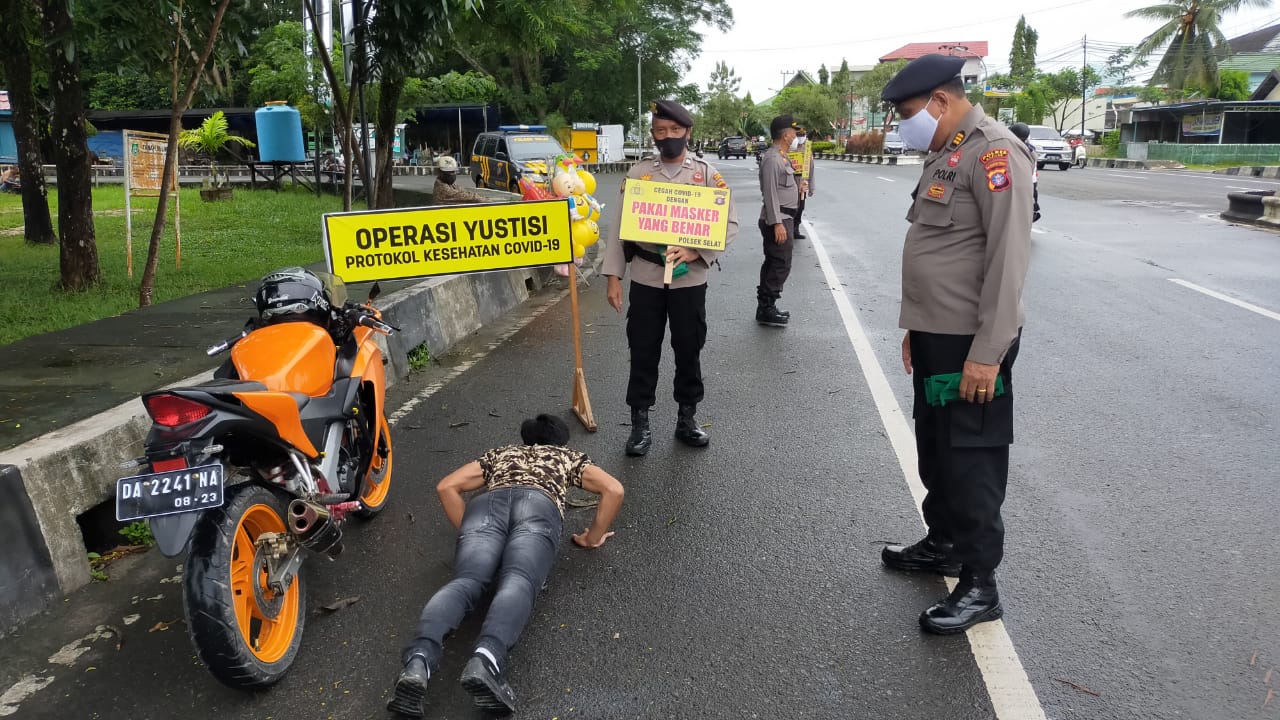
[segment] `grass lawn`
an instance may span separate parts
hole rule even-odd
[[[341,199],[330,194],[318,198],[305,190],[270,192],[236,188],[233,201],[202,203],[197,188],[181,190],[182,267],[175,268],[175,241],[172,214],[160,249],[154,297],[155,303],[254,280],[278,267],[311,263],[323,259],[321,214],[341,210]],[[0,346],[31,335],[48,332],[119,314],[137,307],[139,287],[157,201],[152,198],[134,198],[132,255],[134,264],[134,278],[127,275],[124,186],[106,186],[93,189],[97,244],[103,280],[100,287],[81,293],[65,293],[54,289],[59,277],[59,247],[27,245],[19,229],[23,223],[20,195],[0,193]],[[49,197],[51,214],[57,226],[57,190],[51,187]]]

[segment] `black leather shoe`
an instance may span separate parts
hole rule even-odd
[[[977,573],[966,569],[955,589],[948,597],[924,611],[919,619],[922,629],[933,634],[947,635],[961,633],[979,623],[1000,619],[1003,614],[993,572]]]
[[[471,695],[477,707],[491,712],[516,713],[517,705],[514,692],[504,679],[501,672],[490,663],[484,656],[477,654],[472,657],[464,668],[461,678],[462,687]]]
[[[648,408],[633,408],[631,416],[632,429],[624,450],[628,456],[645,456],[651,447],[651,433],[648,416]]]
[[[896,545],[888,545],[882,551],[882,562],[888,567],[896,570],[933,572],[942,575],[958,577],[962,565],[951,557],[952,547],[951,543],[937,543],[928,535],[924,539],[910,546]]]
[[[756,319],[759,324],[777,327],[786,327],[789,321],[789,313],[784,313],[780,311],[773,305],[759,307],[756,314]]]
[[[408,717],[421,718],[425,716],[425,696],[429,673],[424,661],[420,655],[414,655],[405,666],[395,684],[393,697],[387,704],[388,710]]]
[[[807,236],[802,234],[798,232],[794,235],[794,239],[807,239]]]
[[[680,405],[678,419],[675,431],[675,438],[689,447],[706,447],[709,443],[709,435],[698,424],[695,417],[696,406],[689,404]]]

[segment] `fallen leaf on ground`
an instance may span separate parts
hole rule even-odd
[[[463,422],[451,423],[449,426],[450,429],[454,429],[467,426],[471,423],[467,421],[461,421]]]
[[[155,624],[148,631],[149,633],[166,631],[171,626],[180,621],[176,619],[175,620],[166,622],[162,621]]]
[[[322,606],[322,610],[330,612],[335,612],[343,609],[357,603],[361,600],[361,596],[350,596],[352,597],[343,598],[327,605]]]
[[[1262,707],[1265,708],[1269,706],[1275,696],[1275,690],[1273,689],[1269,689],[1265,699]]]
[[[1100,693],[1080,684],[1067,680],[1059,678],[1054,678],[1059,682],[1063,683],[1073,688],[1094,696],[1100,696]]]
[[[498,418],[503,417],[498,413],[492,410],[487,414],[491,417]]]

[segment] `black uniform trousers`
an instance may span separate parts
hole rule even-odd
[[[780,245],[776,243],[774,235],[774,226],[766,223],[764,219],[760,219],[758,225],[762,233],[764,257],[760,272],[760,279],[757,291],[758,300],[764,305],[773,305],[780,297],[791,270],[793,249],[795,242],[795,223],[792,217],[785,215],[782,219],[787,235],[787,241]]]
[[[631,408],[650,408],[655,402],[659,366],[665,329],[669,322],[675,362],[674,398],[677,403],[695,405],[703,399],[704,389],[700,363],[700,353],[705,344],[707,334],[706,311],[706,284],[678,289],[656,288],[632,282],[627,317],[627,333],[631,362],[626,401]]]
[[[1013,389],[1011,373],[1021,340],[1015,340],[1000,367],[1006,393],[985,404],[969,403],[962,399],[950,402],[944,407],[932,407],[925,402],[924,379],[935,375],[961,372],[974,336],[968,335],[948,335],[910,331],[910,342],[915,398],[913,410],[920,476],[927,493],[921,508],[931,537],[940,542],[954,542],[954,555],[965,567],[980,572],[995,570],[1003,558],[1004,530],[1001,514],[1008,479],[1009,447],[1013,440]]]

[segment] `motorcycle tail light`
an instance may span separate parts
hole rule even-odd
[[[149,414],[155,423],[162,426],[172,428],[187,424],[205,417],[211,413],[210,408],[194,401],[179,396],[166,394],[152,396],[146,399],[144,403]]]
[[[152,461],[151,465],[152,472],[159,473],[185,469],[187,466],[186,458],[178,457],[176,458]]]

